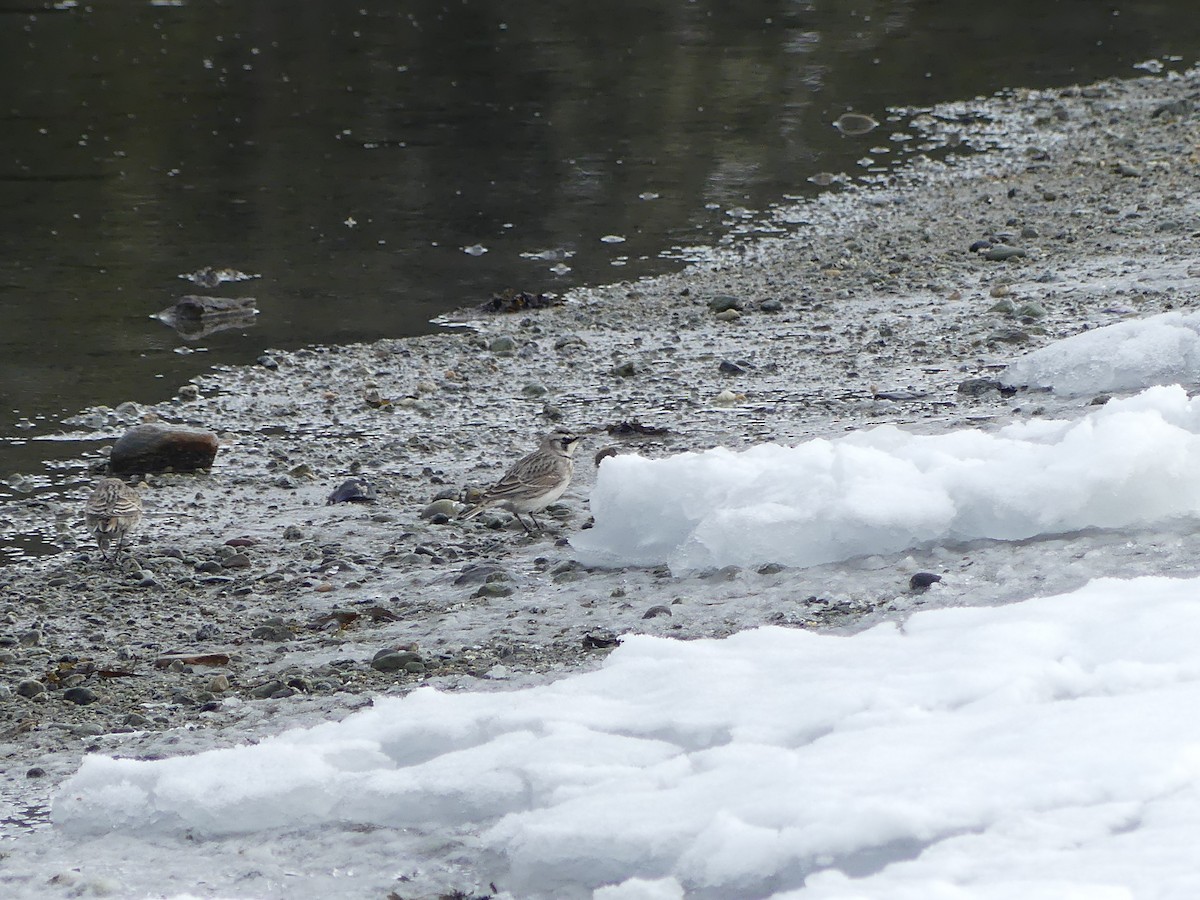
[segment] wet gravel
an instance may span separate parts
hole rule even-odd
[[[55,535],[61,554],[0,571],[0,793],[9,804],[0,836],[45,826],[47,798],[87,751],[153,756],[243,741],[293,725],[346,715],[377,696],[431,684],[447,690],[498,689],[599,664],[622,634],[640,632],[683,638],[718,636],[765,623],[850,630],[924,606],[994,603],[1075,586],[1092,573],[1196,572],[1196,541],[1183,526],[1139,534],[1089,533],[1022,542],[943,546],[801,570],[777,566],[679,574],[660,568],[589,570],[573,559],[570,538],[587,524],[594,454],[635,452],[653,455],[766,441],[793,442],[887,422],[925,431],[991,427],[1032,415],[1080,415],[1092,398],[1059,399],[1002,385],[1002,367],[1026,349],[1128,316],[1196,306],[1200,291],[1198,175],[1200,77],[1193,73],[950,104],[916,117],[932,150],[948,143],[989,148],[946,164],[927,161],[868,185],[832,187],[819,201],[772,214],[787,234],[748,246],[727,246],[677,275],[574,292],[564,303],[461,315],[441,335],[270,354],[256,366],[214,372],[183,386],[172,402],[85,411],[63,424],[66,435],[85,441],[148,419],[209,429],[221,436],[216,465],[208,474],[148,476],[142,488],[145,519],[120,566],[104,564],[81,525],[85,484],[64,500],[36,498],[3,510],[5,534],[43,528]],[[559,422],[588,433],[571,490],[543,517],[547,533],[529,536],[503,511],[462,523],[453,517],[464,490],[488,485]],[[352,478],[366,486],[348,491],[366,502],[326,502]]]

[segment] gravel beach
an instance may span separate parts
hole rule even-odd
[[[904,139],[960,149],[947,162],[924,158],[868,184],[835,183],[816,201],[772,212],[779,236],[724,248],[675,275],[572,292],[561,304],[514,313],[466,312],[434,336],[270,354],[259,366],[216,371],[184,386],[170,403],[84,411],[62,426],[71,439],[116,438],[128,425],[154,420],[213,430],[222,443],[211,473],[147,477],[140,488],[145,516],[120,567],[104,563],[81,522],[86,485],[63,503],[31,502],[4,510],[4,532],[53,528],[62,553],[0,570],[0,790],[7,842],[48,827],[50,797],[87,751],[150,757],[222,746],[349,713],[377,697],[431,684],[445,690],[497,690],[596,665],[624,633],[717,638],[766,623],[814,629],[851,629],[932,606],[991,604],[1076,587],[1091,573],[1200,572],[1197,542],[1188,532],[1091,532],[1026,542],[939,546],[804,569],[780,566],[674,573],[665,568],[589,569],[575,560],[571,538],[589,525],[588,498],[600,451],[653,455],[772,441],[791,443],[886,423],[929,433],[965,428],[991,429],[1027,416],[1079,416],[1095,398],[1062,398],[1000,385],[1003,368],[1026,350],[1122,318],[1196,307],[1199,295],[1200,71],[1050,91],[1026,90],[899,115]],[[559,423],[585,434],[571,488],[541,519],[547,530],[530,536],[502,510],[457,521],[464,490],[485,488]],[[376,503],[326,503],[330,493],[354,475],[374,486]],[[928,591],[909,590],[918,571],[942,575]],[[1027,562],[1032,553],[1060,561],[1052,570]],[[902,131],[887,122],[872,142]]]

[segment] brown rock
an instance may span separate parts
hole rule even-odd
[[[147,423],[129,428],[113,447],[109,462],[110,472],[114,474],[140,474],[160,472],[188,472],[211,467],[218,449],[217,434],[207,431]]]

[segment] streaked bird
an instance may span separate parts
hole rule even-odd
[[[533,514],[557,500],[567,489],[573,473],[573,455],[580,438],[566,429],[558,428],[543,437],[537,450],[521,459],[495,484],[485,491],[479,503],[462,514],[461,518],[470,518],[493,506],[501,506],[511,511],[528,534],[530,530],[520,515],[525,512],[540,532],[541,528]]]
[[[121,550],[127,533],[140,522],[142,515],[141,498],[137,491],[117,478],[105,478],[100,481],[86,503],[85,514],[86,524],[95,537],[103,558],[109,559],[108,552],[110,544],[115,540],[116,544],[113,560]]]

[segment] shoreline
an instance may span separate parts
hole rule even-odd
[[[67,421],[80,435],[119,429],[148,415],[219,432],[222,446],[211,474],[149,477],[129,574],[103,568],[80,523],[83,493],[65,502],[22,506],[13,522],[53,519],[69,548],[57,556],[0,570],[3,591],[2,796],[20,812],[0,832],[11,846],[34,835],[48,839],[46,802],[87,751],[138,757],[195,752],[345,715],[379,697],[430,685],[446,690],[507,689],[600,665],[607,641],[627,632],[702,639],[767,624],[846,632],[933,606],[995,604],[1079,586],[1075,554],[1094,554],[1089,570],[1122,575],[1148,565],[1198,573],[1190,545],[1138,553],[1119,532],[1061,536],[1063,566],[1053,573],[1022,565],[1027,546],[993,541],[931,547],[813,567],[672,573],[663,566],[589,571],[576,561],[568,541],[586,522],[594,454],[606,446],[654,455],[768,441],[791,443],[886,423],[924,432],[993,427],[1033,415],[1078,417],[1093,399],[958,390],[969,379],[991,379],[1020,353],[1092,326],[1198,304],[1200,263],[1191,263],[1197,216],[1200,71],[1107,82],[1080,89],[1025,91],[938,107],[929,128],[1008,148],[943,163],[916,163],[892,183],[846,189],[774,214],[792,230],[654,279],[573,291],[562,305],[523,314],[467,316],[462,332],[272,354],[279,367],[228,368],[199,377],[172,401],[143,408],[85,412]],[[576,478],[544,535],[529,537],[503,517],[439,524],[421,515],[440,495],[489,484],[558,423],[595,432],[577,455]],[[325,506],[327,495],[353,473],[373,480],[378,504]],[[614,437],[604,429],[632,422],[668,430],[665,436]],[[991,261],[969,247],[990,238],[993,248],[1019,247],[1026,255]],[[944,581],[924,595],[907,592],[916,571],[938,572]],[[384,649],[410,655],[401,669],[381,671],[371,661]],[[65,698],[76,687],[92,695],[84,704]]]

